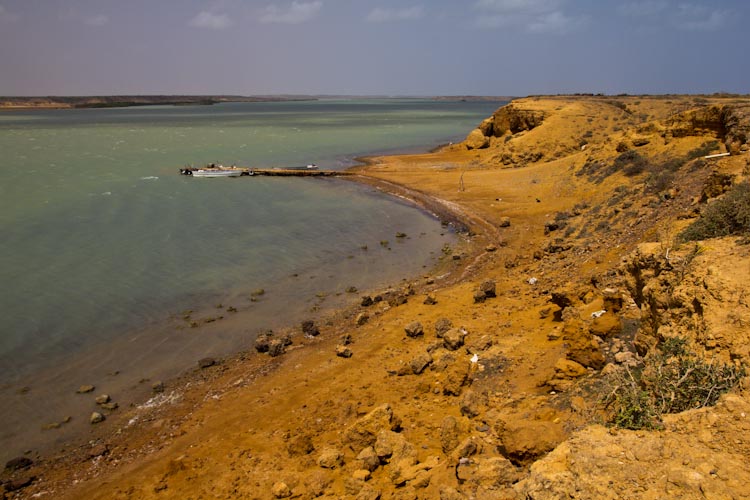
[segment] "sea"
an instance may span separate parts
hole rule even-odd
[[[106,392],[123,407],[148,396],[153,381],[167,380],[195,367],[198,360],[250,349],[258,331],[288,328],[324,310],[355,303],[363,292],[395,285],[433,269],[445,244],[454,244],[455,236],[429,213],[368,187],[342,179],[259,177],[200,179],[179,175],[179,167],[216,163],[263,168],[302,166],[313,162],[323,169],[347,169],[358,157],[372,154],[422,152],[451,141],[458,141],[503,103],[495,101],[440,101],[424,99],[324,99],[308,101],[225,103],[209,106],[155,106],[101,109],[3,111],[0,116],[0,399],[0,461],[22,454],[49,451],[88,431],[94,396]],[[80,385],[95,385],[94,393],[77,394]]]

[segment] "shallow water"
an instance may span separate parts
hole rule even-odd
[[[268,178],[196,179],[177,175],[179,165],[217,162],[259,167],[304,165],[313,161],[324,168],[346,168],[359,155],[383,151],[427,149],[443,142],[459,139],[500,104],[410,100],[226,104],[210,106],[12,112],[0,114],[0,231],[3,239],[0,248],[0,395],[12,402],[0,410],[0,447],[12,454],[67,435],[62,430],[39,432],[41,426],[75,412],[81,401],[67,397],[80,385],[97,381],[97,390],[123,391],[140,379],[172,376],[204,355],[220,356],[248,346],[251,335],[260,329],[287,326],[319,307],[330,307],[354,298],[342,293],[349,285],[363,289],[393,284],[431,264],[450,237],[431,216],[365,187],[341,180]],[[260,287],[267,291],[257,302],[250,302],[250,293]],[[404,231],[410,237],[396,242],[395,232]],[[225,319],[204,325],[201,320],[220,316]],[[185,321],[185,310],[195,311]],[[196,319],[202,326],[189,328]]]

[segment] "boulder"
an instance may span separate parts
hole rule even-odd
[[[465,142],[467,149],[471,150],[476,149],[481,149],[485,148],[489,146],[489,138],[485,136],[479,128],[475,128],[477,129],[472,130],[467,137]]]
[[[399,428],[400,422],[398,418],[394,416],[391,406],[387,403],[373,409],[372,411],[357,421],[344,432],[344,442],[350,446],[354,451],[363,449],[374,445],[380,432],[384,430],[395,430]]]
[[[498,448],[502,455],[509,459],[516,465],[527,465],[556,447],[565,438],[565,434],[562,423],[557,423],[541,420],[533,420],[510,418],[494,426],[501,443]]]
[[[590,367],[599,370],[605,365],[605,358],[599,344],[580,320],[570,320],[565,325],[563,329],[563,339],[566,343],[568,350],[567,355],[568,359],[575,361],[586,367]]]
[[[594,319],[590,325],[589,329],[591,334],[597,336],[602,339],[608,339],[617,336],[622,330],[620,318],[614,314],[608,312]]]
[[[404,327],[407,337],[415,338],[423,335],[423,329],[422,324],[418,321],[413,321]]]

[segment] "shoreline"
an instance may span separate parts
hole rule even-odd
[[[158,414],[169,413],[169,406],[176,401],[171,395],[190,391],[192,386],[201,386],[212,379],[213,375],[207,378],[205,372],[190,365],[183,365],[174,376],[163,379],[142,379],[141,383],[124,390],[121,395],[130,395],[121,399],[130,404],[108,414],[109,426],[89,426],[62,441],[53,437],[54,427],[46,431],[51,436],[51,444],[32,454],[36,460],[44,463],[69,464],[80,459],[92,442],[106,441],[110,443],[123,442],[117,436],[131,426],[126,423],[134,419],[151,419],[153,415],[143,417],[138,414],[155,406]],[[462,255],[469,254],[473,262],[481,252],[474,238],[466,236],[470,222],[460,210],[454,213],[448,205],[423,193],[357,173],[343,179],[371,188],[395,202],[403,202],[439,221],[456,236]],[[467,270],[473,265],[465,260],[455,261],[437,259],[432,267],[401,278],[397,284],[385,288],[381,285],[358,291],[356,295],[387,293],[402,286],[408,286],[417,294],[424,294],[452,284],[464,278]],[[234,350],[230,354],[216,359],[216,364],[222,372],[228,370],[244,370],[249,362],[250,369],[262,374],[273,370],[280,360],[257,355],[251,346]],[[324,330],[335,324],[352,320],[361,307],[357,304],[324,306],[321,311],[309,314]],[[295,342],[289,349],[294,350],[311,347],[320,341],[330,341],[332,337],[342,332],[335,329],[314,340],[306,339],[299,334],[299,324],[287,324],[273,331],[279,336],[291,334]],[[152,392],[149,387],[153,384],[163,384],[169,394]],[[194,406],[203,389],[199,389],[198,393],[187,398]],[[255,331],[249,341],[250,346],[261,331]],[[425,283],[426,276],[434,276],[429,284]],[[166,323],[173,323],[172,313]],[[349,167],[348,172],[357,167]]]

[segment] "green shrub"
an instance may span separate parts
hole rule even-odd
[[[620,170],[627,176],[634,176],[643,172],[647,166],[647,161],[637,152],[633,150],[622,152],[614,161],[614,165],[615,169]]]
[[[687,341],[683,338],[666,339],[655,353],[648,355],[642,367],[612,373],[605,378],[605,385],[608,389],[603,399],[605,407],[610,413],[609,422],[619,427],[630,429],[653,429],[661,426],[661,415],[680,412],[691,409],[715,405],[721,395],[727,392],[737,385],[745,375],[745,368],[718,362],[706,362],[687,350]]]
[[[707,205],[697,220],[678,235],[680,241],[695,241],[709,238],[733,235],[750,236],[750,182],[745,181],[735,185],[721,198]]]

